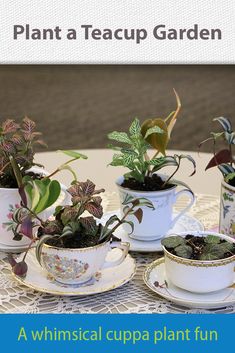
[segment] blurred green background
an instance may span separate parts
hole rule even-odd
[[[107,133],[113,130],[126,130],[132,119],[136,116],[143,120],[150,117],[165,117],[174,109],[176,104],[172,88],[176,89],[182,101],[182,108],[169,148],[188,150],[197,150],[197,146],[200,141],[207,137],[212,127],[211,119],[218,116],[226,116],[234,120],[235,112],[235,66],[91,66],[70,66],[0,66],[0,115],[1,121],[6,118],[21,119],[25,114],[37,122],[38,129],[44,133],[44,139],[51,150],[71,148],[105,148],[108,142],[106,137]],[[211,151],[210,146],[204,146],[203,151]],[[216,131],[216,125],[212,125]]]

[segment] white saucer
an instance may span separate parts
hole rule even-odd
[[[141,241],[133,239],[125,232],[121,226],[115,231],[114,235],[119,238],[124,242],[130,242],[130,251],[145,252],[157,252],[162,251],[161,239],[153,241]],[[169,230],[168,234],[173,233],[179,233],[187,231],[201,231],[205,229],[202,223],[192,216],[188,214],[184,215],[178,220],[173,228]],[[120,210],[109,212],[105,214],[101,221],[103,224],[114,214],[120,217]],[[174,214],[174,218],[175,216],[178,214]]]
[[[164,257],[153,262],[148,266],[146,268],[143,277],[145,284],[152,290],[159,295],[168,300],[182,306],[196,308],[211,309],[220,308],[228,306],[235,304],[235,289],[234,285],[223,290],[206,294],[201,294],[189,292],[179,288],[173,285],[170,281],[166,279]],[[166,280],[167,286],[165,283]]]
[[[11,253],[20,253],[26,251],[28,247],[27,245],[19,246],[13,246],[5,245],[0,243],[0,252]]]
[[[121,286],[131,280],[135,273],[136,269],[135,261],[129,254],[123,262],[123,263],[118,266],[101,270],[96,277],[82,285],[69,285],[61,284],[53,279],[45,270],[43,270],[36,259],[35,250],[31,249],[28,254],[26,260],[28,267],[28,271],[24,279],[13,274],[14,277],[22,284],[37,291],[50,294],[64,296],[83,296],[101,293],[112,290]],[[109,253],[109,260],[113,261],[117,255],[116,249]],[[20,262],[20,256],[18,260]]]

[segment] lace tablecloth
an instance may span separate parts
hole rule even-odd
[[[131,253],[137,263],[137,271],[135,276],[130,282],[119,288],[112,291],[97,295],[82,297],[60,297],[34,291],[20,284],[12,277],[9,265],[4,259],[6,254],[0,252],[0,269],[1,273],[0,280],[0,313],[230,313],[235,312],[235,306],[231,306],[221,309],[212,310],[194,309],[179,306],[160,297],[147,288],[143,282],[142,277],[145,266],[163,254],[149,253],[145,254],[135,253]],[[216,227],[218,223],[219,209],[219,201],[217,197],[208,195],[197,195],[197,201],[190,213],[201,221],[204,225],[206,229],[211,229]],[[110,211],[118,209],[118,198],[116,193],[110,193],[105,195],[104,200],[104,207],[105,211]],[[176,210],[180,210],[185,204],[186,200],[183,199],[177,203]]]

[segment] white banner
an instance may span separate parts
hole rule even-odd
[[[20,0],[0,0],[0,64],[50,64],[165,64],[231,64],[235,63],[235,0],[229,0],[128,0],[50,0]]]

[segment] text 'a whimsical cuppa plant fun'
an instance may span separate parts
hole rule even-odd
[[[176,168],[172,175],[162,183],[161,188],[164,189],[178,170],[182,159],[186,158],[193,163],[194,169],[192,176],[195,172],[195,163],[191,156],[187,155],[182,155],[166,156],[166,149],[170,140],[171,134],[177,118],[181,105],[180,100],[175,90],[177,103],[177,107],[175,111],[171,112],[167,118],[163,119],[158,118],[145,120],[141,126],[139,121],[136,117],[129,129],[129,133],[115,131],[108,134],[108,139],[118,142],[118,145],[109,145],[109,147],[118,152],[114,154],[113,159],[110,165],[115,166],[123,166],[131,170],[124,175],[125,180],[133,179],[143,184],[147,178],[152,178],[154,174],[164,167],[173,166]],[[155,150],[154,155],[150,158],[148,150],[153,147]]]
[[[113,237],[114,232],[121,224],[128,223],[133,231],[133,223],[125,219],[128,215],[133,214],[141,223],[143,215],[143,212],[140,206],[153,207],[150,201],[143,198],[137,199],[128,195],[123,202],[125,209],[122,219],[115,215],[111,216],[107,222],[103,225],[97,222],[103,215],[102,200],[99,194],[105,191],[102,189],[96,190],[94,185],[89,179],[85,182],[74,182],[68,190],[71,196],[72,205],[58,206],[54,214],[54,218],[43,221],[37,213],[41,198],[38,198],[25,187],[25,193],[27,198],[26,203],[30,202],[31,208],[23,203],[19,211],[24,215],[22,219],[18,218],[18,230],[21,235],[28,236],[31,240],[31,245],[37,241],[36,250],[37,259],[40,263],[40,254],[42,245],[45,243],[61,248],[80,248],[93,246],[109,240]],[[22,261],[18,264],[11,256],[10,261],[14,273],[20,276],[24,276],[27,271],[27,265],[25,262],[26,252]],[[38,237],[33,235],[32,228],[38,227]],[[39,194],[43,195],[42,191],[39,187]],[[91,214],[87,216],[85,213]]]
[[[225,181],[235,187],[235,161],[233,151],[235,143],[235,133],[232,128],[232,125],[230,120],[224,117],[219,117],[212,120],[219,122],[222,127],[222,131],[218,132],[211,132],[211,137],[207,138],[206,140],[202,141],[199,147],[206,142],[212,141],[213,145],[213,152],[214,156],[209,162],[206,168],[206,170],[216,166],[220,170],[224,177]],[[227,147],[218,151],[216,149],[216,143],[221,140],[227,144]]]

